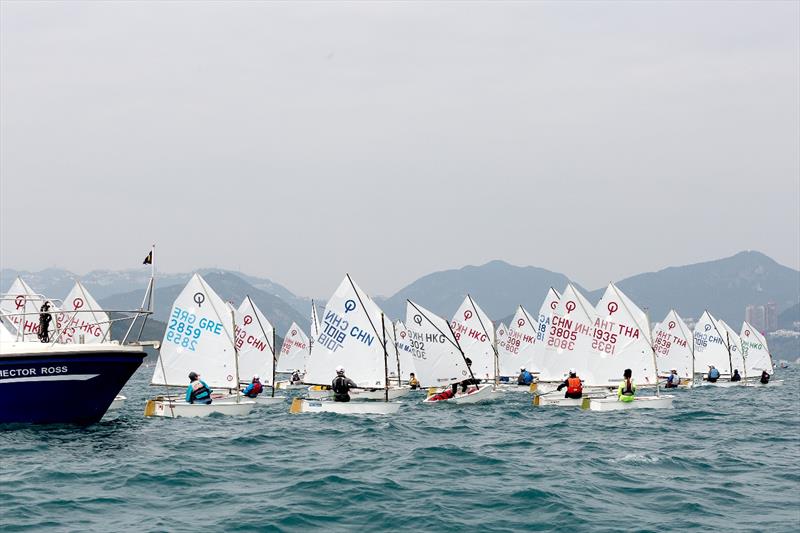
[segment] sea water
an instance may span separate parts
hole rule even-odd
[[[393,530],[492,531],[798,531],[800,527],[800,411],[797,370],[780,370],[774,378],[786,380],[784,386],[722,388],[708,387],[675,391],[674,409],[600,413],[570,408],[533,408],[530,393],[498,393],[496,402],[469,406],[421,405],[422,393],[407,396],[396,416],[289,415],[288,405],[258,407],[247,417],[214,416],[203,419],[144,419],[144,400],[160,391],[147,385],[153,369],[141,368],[122,391],[129,398],[118,419],[86,427],[54,426],[0,427],[0,530],[126,531],[389,531]]]

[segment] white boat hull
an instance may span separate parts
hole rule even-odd
[[[122,395],[117,395],[112,402],[107,411],[115,411],[121,409],[124,405],[127,398]]]
[[[351,389],[349,393],[351,400],[385,400],[385,390],[380,389],[376,390],[358,389]],[[399,388],[389,388],[389,393],[388,397],[390,401],[407,395],[412,390],[408,387],[403,387]]]
[[[171,418],[184,417],[189,418],[209,416],[214,413],[231,416],[241,416],[249,414],[257,403],[250,399],[242,400],[238,403],[234,400],[220,400],[214,401],[210,404],[203,404],[199,403],[191,404],[179,399],[156,398],[148,401],[144,413],[146,417],[162,417]]]
[[[444,403],[453,404],[471,404],[489,400],[492,399],[493,387],[490,385],[484,385],[479,388],[474,387],[470,387],[466,393],[458,393],[451,398],[439,400],[432,400],[433,396],[430,396],[423,401],[424,404],[440,404]]]
[[[322,413],[324,412],[342,414],[364,414],[387,415],[396,413],[399,409],[401,404],[398,402],[345,402],[323,401],[294,398],[289,412],[293,414],[308,413]]]
[[[594,399],[590,399],[588,408],[593,411],[612,411],[638,409],[668,409],[673,407],[672,403],[675,396],[667,395],[655,396],[637,397],[633,402],[625,402],[621,401],[615,396],[604,398]]]
[[[723,388],[735,387],[744,385],[746,383],[743,381],[732,382],[727,380],[723,381],[712,382],[704,381],[700,382],[697,386],[711,386]]]
[[[318,400],[332,398],[333,394],[332,390],[326,389],[321,389],[317,386],[306,386],[308,399]]]
[[[527,385],[519,385],[514,383],[510,384],[506,383],[500,383],[496,388],[496,392],[513,392],[528,393],[532,392],[536,390],[535,384]]]
[[[293,384],[288,381],[281,381],[276,383],[277,389],[282,390],[301,390],[308,389],[308,385],[301,383]]]
[[[111,421],[116,419],[119,417],[121,409],[124,405],[126,397],[121,395],[117,395],[114,399],[104,415],[103,414],[102,420],[107,421]]]
[[[586,408],[590,399],[598,399],[607,397],[609,393],[601,392],[587,392],[580,398],[566,398],[563,391],[556,391],[548,394],[534,396],[533,401],[533,406],[546,406],[569,407],[581,407]]]
[[[287,396],[274,396],[262,394],[257,397],[251,400],[255,400],[256,405],[267,405],[282,404],[286,402]],[[249,401],[252,398],[248,398]]]

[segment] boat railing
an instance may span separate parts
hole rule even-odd
[[[28,335],[34,335],[38,332],[33,327],[31,332],[26,331],[26,317],[33,316],[36,320],[36,327],[38,327],[38,319],[44,312],[54,317],[55,328],[47,341],[51,344],[58,344],[73,337],[67,333],[72,329],[81,330],[93,326],[101,326],[108,325],[103,334],[101,342],[111,341],[111,328],[112,324],[131,322],[120,343],[144,346],[157,346],[159,341],[142,341],[141,336],[143,332],[145,322],[149,316],[153,314],[151,310],[139,308],[123,310],[91,309],[64,310],[17,312],[0,311],[0,316],[11,324],[16,331],[12,331],[16,336],[18,340],[23,340]],[[89,313],[92,318],[97,314],[102,313],[109,317],[108,320],[84,320],[77,328],[75,322],[78,317]],[[26,302],[56,302],[61,300],[51,299],[25,298]],[[134,341],[131,335],[138,320],[141,325]],[[0,297],[0,301],[16,301],[16,298]]]

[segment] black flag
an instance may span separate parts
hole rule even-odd
[[[144,265],[147,265],[152,264],[153,256],[153,251],[151,250],[145,258],[143,262]]]

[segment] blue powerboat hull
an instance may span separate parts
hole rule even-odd
[[[86,425],[100,421],[114,399],[142,362],[146,354],[143,349],[112,344],[75,346],[43,345],[36,343],[18,343],[10,347],[4,346],[0,358],[0,423],[65,423]]]

